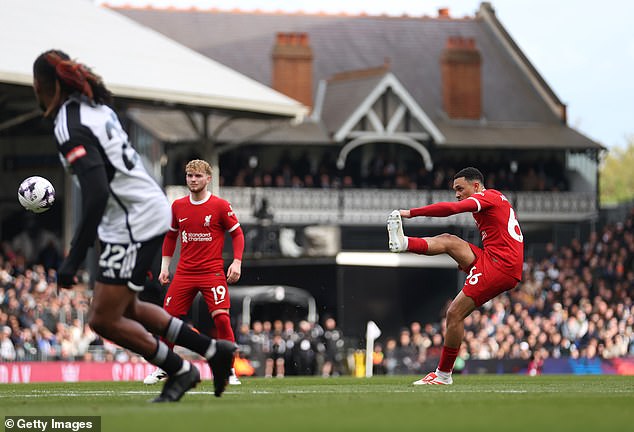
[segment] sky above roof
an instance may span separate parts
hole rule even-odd
[[[634,140],[634,81],[631,77],[634,70],[634,33],[630,30],[634,17],[634,2],[622,0],[558,0],[491,0],[499,20],[568,109],[568,124],[591,138],[609,147],[624,146],[629,136]],[[479,0],[286,0],[115,0],[101,1],[95,3],[107,3],[111,5],[141,7],[145,6],[187,8],[192,7],[231,10],[237,8],[248,11],[285,12],[369,14],[374,15],[385,14],[389,15],[436,16],[439,8],[449,8],[450,16],[457,18],[474,15],[480,4]]]

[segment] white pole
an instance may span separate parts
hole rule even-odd
[[[373,376],[373,349],[375,340],[382,334],[376,323],[372,321],[368,321],[366,328],[366,377],[368,378]]]

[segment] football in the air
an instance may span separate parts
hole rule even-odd
[[[55,189],[48,179],[38,176],[32,176],[24,180],[20,185],[18,191],[18,199],[20,203],[25,209],[35,213],[41,213],[46,211],[51,208],[55,200]]]

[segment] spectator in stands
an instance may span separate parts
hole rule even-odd
[[[335,319],[329,316],[324,322],[324,331],[322,337],[321,337],[324,348],[323,354],[324,358],[321,374],[325,377],[333,375],[340,375],[343,371],[343,362],[344,354],[343,349],[344,347],[343,334],[340,329],[337,328]]]
[[[528,375],[532,376],[541,375],[543,368],[543,360],[542,355],[539,350],[533,354],[533,355],[528,365],[527,371]]]
[[[412,343],[409,329],[405,328],[401,330],[399,338],[399,343],[396,349],[396,357],[397,363],[393,373],[398,374],[411,374],[420,373],[421,369],[421,366],[418,361],[418,352],[416,348]]]
[[[270,351],[270,335],[266,332],[264,330],[262,322],[258,321],[253,321],[252,328],[249,334],[249,345],[251,353],[250,358],[254,367],[256,370],[256,374],[261,376],[265,373],[264,369],[267,356]]]
[[[397,342],[393,337],[389,337],[386,341],[385,346],[385,361],[386,373],[389,375],[394,375],[398,366],[397,349]]]
[[[385,375],[387,372],[385,362],[385,358],[382,345],[379,343],[375,343],[372,355],[373,375]]]
[[[32,331],[30,328],[25,328],[21,330],[19,345],[19,349],[17,355],[18,360],[25,361],[33,361],[38,359],[38,347]]]
[[[281,333],[274,333],[265,363],[265,377],[270,378],[274,376],[278,378],[283,378],[285,375],[285,356],[287,349],[286,342],[282,337]]]
[[[11,336],[12,332],[11,328],[7,326],[3,326],[0,330],[0,359],[3,361],[11,361],[15,360],[17,355]]]
[[[258,161],[251,153],[252,149],[247,149],[244,154],[228,154],[220,161],[223,168],[222,186],[281,187],[314,187],[331,188],[340,174],[334,162],[335,158],[331,152],[326,151],[320,156],[310,155],[305,151],[295,158],[285,149],[278,158],[275,166],[259,166]],[[456,172],[449,166],[465,162],[453,161],[449,164],[442,160],[436,160],[432,171],[427,171],[421,163],[399,160],[385,151],[377,151],[372,159],[362,164],[349,159],[343,174],[344,184],[348,187],[406,189],[428,189],[443,190],[449,187],[448,182]],[[523,161],[521,170],[516,173],[511,172],[510,163],[506,165],[497,161],[493,163],[483,163],[479,164],[489,175],[486,181],[486,187],[504,191],[562,191],[570,189],[563,175],[564,169],[556,161]],[[249,160],[256,160],[255,167],[248,164]],[[509,166],[508,170],[500,167]]]
[[[312,334],[312,326],[308,321],[302,320],[298,326],[298,330],[297,339],[293,347],[293,361],[297,375],[314,375],[317,369],[316,342]]]

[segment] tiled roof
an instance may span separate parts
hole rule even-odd
[[[552,106],[561,103],[530,63],[524,72],[508,49],[508,33],[501,37],[479,16],[458,19],[418,17],[352,16],[313,14],[294,14],[245,12],[137,9],[124,8],[115,10],[178,41],[199,52],[266,85],[271,85],[271,55],[277,32],[306,32],[309,36],[314,58],[313,79],[313,96],[317,93],[318,83],[342,72],[376,67],[389,60],[389,69],[403,85],[426,114],[442,131],[447,126],[451,134],[465,138],[465,144],[475,143],[465,128],[447,119],[442,107],[442,95],[440,57],[449,36],[473,37],[482,57],[482,122],[474,129],[485,135],[489,124],[527,125],[523,132],[534,130],[531,125],[542,131],[562,129],[558,137],[578,137],[571,143],[582,147],[601,147],[597,143],[565,126],[559,113]],[[369,80],[347,80],[338,101],[330,100],[324,103],[339,106],[333,113],[322,109],[322,116],[332,131],[333,116],[340,116],[350,111],[350,105],[359,98]],[[490,134],[498,137],[499,131],[493,129]],[[535,85],[542,85],[542,96]],[[518,47],[510,39],[512,50]],[[329,88],[328,97],[333,97]],[[520,56],[523,63],[528,61]]]
[[[483,113],[487,119],[495,121],[519,121],[549,123],[558,123],[558,119],[534,90],[480,19],[447,19],[395,17],[242,13],[139,9],[116,9],[121,13],[170,37],[201,53],[267,85],[271,84],[271,53],[277,32],[308,32],[314,55],[314,89],[319,81],[344,71],[375,67],[382,64],[387,57],[390,61],[391,69],[433,121],[441,109],[440,55],[448,36],[474,37],[483,57]]]
[[[352,113],[356,110],[358,106],[378,84],[384,76],[385,72],[383,74],[364,77],[357,79],[351,79],[333,80],[328,83],[326,95],[322,111],[321,118],[327,126],[329,131],[334,132],[338,130]]]
[[[548,150],[561,149],[575,149],[600,148],[600,145],[590,140],[582,134],[571,128],[560,125],[526,124],[502,123],[462,125],[450,124],[440,121],[437,125],[444,135],[447,141],[442,145],[449,147],[505,148],[526,149],[544,149]]]

